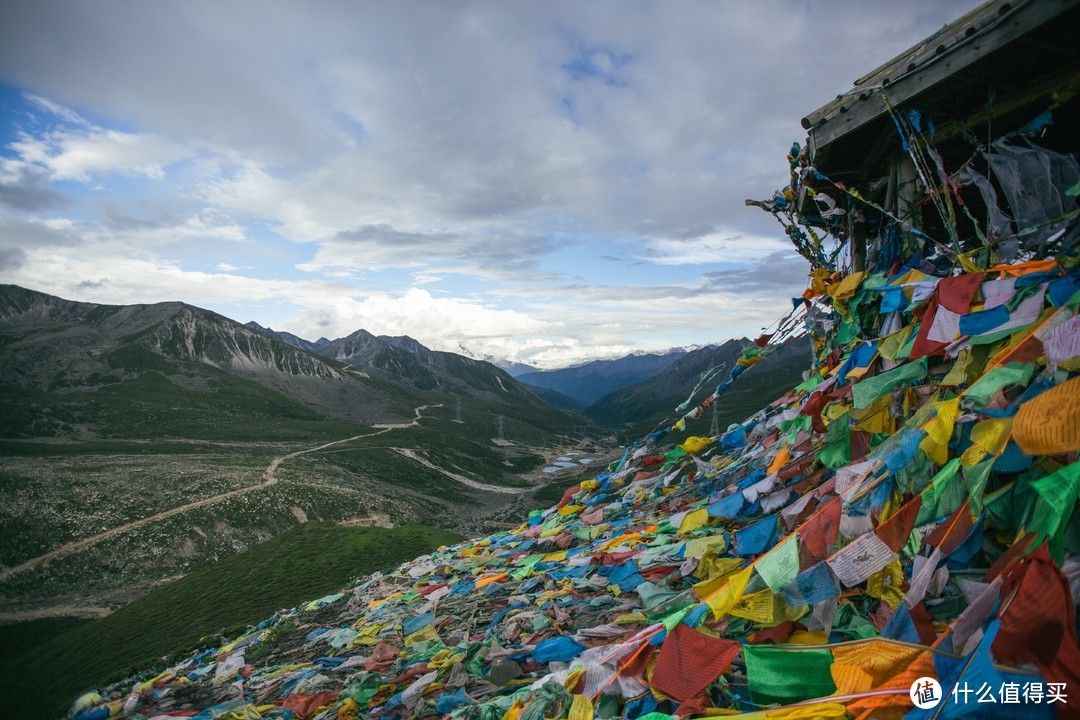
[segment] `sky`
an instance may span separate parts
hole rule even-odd
[[[342,337],[362,328],[379,335],[409,335],[433,349],[553,368],[597,358],[755,336],[781,316],[806,286],[807,264],[794,252],[775,219],[743,200],[768,198],[787,181],[786,151],[806,137],[799,121],[873,69],[979,4],[971,0],[894,2],[862,0],[435,2],[224,0],[220,2],[6,0],[0,4],[0,281],[80,301],[125,305],[179,300],[310,339]]]

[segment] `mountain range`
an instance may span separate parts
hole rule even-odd
[[[0,387],[4,388],[5,419],[0,420],[0,436],[92,438],[125,436],[156,415],[174,417],[178,410],[197,426],[246,419],[249,415],[296,413],[364,423],[408,421],[421,401],[471,399],[543,430],[586,424],[582,419],[549,407],[505,372],[488,363],[429,349],[409,337],[377,337],[361,329],[341,340],[309,342],[289,333],[275,332],[251,323],[246,326],[212,312],[178,302],[123,306],[74,302],[13,286],[0,286]],[[126,400],[119,418],[101,398]],[[167,426],[178,424],[162,416]]]
[[[647,433],[669,418],[673,421],[672,411],[684,403],[691,409],[707,397],[721,381],[727,380],[745,348],[752,344],[744,338],[730,340],[718,346],[707,346],[684,354],[659,373],[645,380],[608,395],[582,410],[584,415],[602,427],[619,430],[633,436]],[[787,344],[761,362],[750,367],[728,391],[721,395],[716,404],[717,421],[721,432],[729,423],[743,420],[766,404],[781,396],[801,380],[803,371],[808,368],[810,359],[809,339],[803,338]]]
[[[531,387],[553,391],[559,395],[542,396],[559,405],[581,410],[609,394],[653,377],[669,367],[687,352],[680,350],[673,350],[663,354],[633,354],[617,359],[602,359],[571,367],[556,370],[527,372],[516,377],[519,381]]]
[[[706,371],[712,358],[722,363],[727,351],[717,353],[719,345],[673,348],[659,352],[635,352],[622,357],[598,359],[566,368],[541,370],[523,363],[487,358],[486,362],[504,370],[530,391],[549,405],[590,415],[589,407],[598,404],[598,415],[606,425],[643,417],[634,413],[645,403],[656,402],[645,415],[660,407],[670,398],[639,390],[635,400],[619,399],[622,390],[662,375],[655,383],[659,387],[683,389],[683,377]],[[463,370],[474,362],[468,356],[430,350],[409,336],[375,336],[362,329],[346,337],[333,340],[321,338],[313,342],[284,331],[275,331],[250,321],[246,326],[300,348],[368,369],[379,368],[396,378],[409,377],[409,383],[418,389],[429,390],[442,387],[451,391],[475,395],[475,384],[463,387],[459,381]],[[675,374],[670,378],[663,373],[688,355],[692,358],[673,370]],[[626,406],[623,413],[609,409]],[[392,347],[409,354],[394,353]],[[744,339],[738,347],[743,347],[748,342]]]
[[[581,415],[551,406],[491,363],[429,349],[408,337],[377,337],[361,329],[345,338],[306,345],[301,339],[242,324],[207,310],[177,302],[122,306],[75,302],[8,284],[0,287],[0,599],[123,592],[215,562],[306,521],[393,525],[420,522],[456,531],[478,532],[535,504],[533,480],[548,461],[582,440],[592,424]]]
[[[0,285],[0,599],[55,598],[76,590],[84,597],[138,596],[150,584],[233,555],[307,521],[397,526],[417,522],[461,533],[480,533],[547,501],[551,480],[540,469],[573,447],[603,459],[606,447],[588,439],[630,434],[664,417],[696,388],[701,398],[729,372],[747,340],[687,352],[590,363],[560,375],[571,384],[622,385],[663,365],[652,377],[616,388],[578,413],[544,402],[555,390],[526,385],[491,363],[428,348],[410,337],[377,336],[361,329],[341,339],[309,341],[179,302],[122,306],[75,302],[11,285]],[[725,408],[746,416],[799,380],[806,353],[778,353],[751,369],[724,400]],[[741,407],[739,398],[749,390],[754,404]],[[719,377],[701,378],[720,364]]]

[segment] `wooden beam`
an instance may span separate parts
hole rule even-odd
[[[885,98],[892,107],[905,103],[916,96],[1018,39],[1080,4],[1080,0],[1040,0],[1036,2],[1027,2],[1012,10],[986,31],[958,39],[952,47],[938,46],[941,50],[934,58],[910,73],[904,74],[905,70],[898,67],[899,78],[893,81],[888,77],[883,78],[880,86],[873,88],[861,88],[825,117],[816,118],[816,113],[807,117],[811,124],[809,131],[818,150],[885,114],[887,110]]]

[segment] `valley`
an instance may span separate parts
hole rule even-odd
[[[667,356],[604,361],[562,375],[568,391],[576,393],[606,375],[622,384],[581,413],[547,404],[538,393],[490,363],[428,349],[411,338],[378,336],[360,330],[342,339],[313,342],[179,303],[138,306],[106,306],[72,302],[12,286],[0,286],[0,571],[0,623],[35,617],[102,615],[166,583],[236,555],[307,523],[391,528],[419,524],[470,537],[515,525],[528,511],[558,501],[564,487],[620,456],[619,440],[659,422],[714,367],[731,364],[748,340]],[[752,370],[744,387],[726,398],[725,417],[789,387],[805,354],[794,352]],[[558,458],[574,451],[587,453],[595,463],[578,471],[543,472]]]
[[[134,599],[165,580],[185,576],[310,522],[391,527],[419,524],[467,535],[480,533],[540,504],[533,495],[553,479],[539,471],[555,457],[584,443],[596,454],[589,422],[577,414],[550,407],[501,370],[488,363],[429,350],[411,339],[376,337],[363,331],[312,349],[295,346],[296,336],[282,337],[179,302],[142,306],[106,306],[72,302],[13,286],[0,286],[0,581],[0,622],[43,613],[98,614]]]
[[[143,453],[109,452],[105,442],[90,446],[98,451],[79,455],[69,444],[41,444],[32,455],[6,452],[0,460],[0,490],[3,567],[0,571],[0,623],[31,607],[38,610],[55,605],[69,606],[75,615],[97,596],[183,574],[246,549],[304,521],[324,521],[346,525],[377,524],[395,526],[419,522],[465,533],[529,505],[529,495],[547,480],[534,471],[522,477],[505,477],[503,486],[481,481],[505,473],[505,463],[536,470],[564,450],[464,444],[467,454],[437,443],[438,433],[425,425],[444,405],[418,406],[413,421],[372,427],[368,432],[304,447],[254,443],[181,446],[186,452],[173,454],[148,444]]]

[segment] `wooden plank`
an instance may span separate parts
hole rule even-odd
[[[856,129],[884,115],[888,111],[883,95],[893,107],[906,103],[924,91],[946,80],[957,73],[1012,43],[1065,12],[1080,6],[1080,0],[1040,0],[1028,2],[1014,10],[986,32],[958,41],[956,45],[941,52],[935,60],[893,82],[886,77],[879,88],[860,88],[857,93],[849,94],[847,102],[841,104],[827,116],[811,122],[809,130],[815,149],[819,150]],[[804,123],[815,117],[816,113],[804,119]]]

